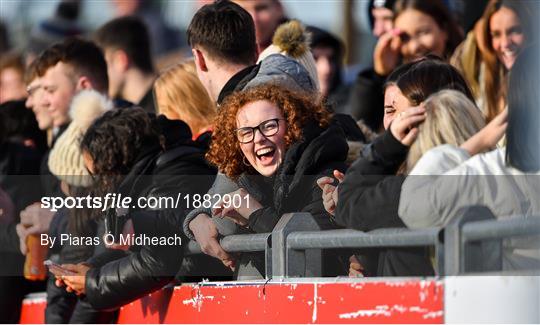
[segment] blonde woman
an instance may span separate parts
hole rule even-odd
[[[424,103],[426,117],[423,123],[418,126],[418,137],[412,144],[409,151],[406,162],[406,172],[409,173],[424,153],[433,148],[440,145],[447,144],[458,146],[465,142],[484,127],[485,123],[481,113],[473,102],[462,93],[454,90],[443,90],[430,96]]]
[[[432,95],[440,91],[451,89],[457,91],[472,102],[473,97],[465,81],[455,68],[437,58],[424,58],[400,66],[389,76],[385,91],[384,124],[387,129],[383,135],[374,139],[370,146],[371,154],[364,155],[352,164],[338,186],[327,179],[320,179],[319,183],[323,188],[323,202],[328,212],[335,215],[336,222],[345,227],[369,232],[374,229],[405,226],[398,216],[398,206],[402,183],[405,178],[407,157],[410,147],[420,134],[419,128],[424,120],[431,116],[422,104]],[[380,276],[409,276],[432,275],[433,271],[427,250],[420,248],[383,249],[377,258],[379,262],[366,259],[360,262],[364,267],[362,274]],[[455,122],[455,127],[459,129],[461,122]],[[438,142],[445,143],[446,138],[440,138]]]
[[[195,68],[193,61],[186,61],[170,68],[160,75],[156,81],[154,87],[159,114],[165,115],[168,119],[175,120],[182,120],[190,127],[194,141],[202,135],[211,131],[214,118],[216,115],[216,107],[211,100],[196,75]]]
[[[415,126],[417,135],[411,144],[404,163],[401,167],[398,176],[380,176],[366,172],[368,167],[364,164],[364,172],[353,174],[353,176],[363,178],[357,189],[363,192],[364,197],[368,197],[372,201],[376,201],[376,220],[370,221],[366,219],[366,213],[358,213],[363,208],[353,201],[356,197],[350,195],[355,189],[347,184],[347,179],[341,184],[340,199],[348,202],[339,201],[337,208],[337,220],[349,220],[348,226],[359,227],[364,230],[388,227],[401,227],[404,223],[399,219],[394,217],[400,200],[398,195],[402,183],[408,173],[425,152],[441,144],[461,145],[480,130],[485,124],[482,114],[469,97],[460,91],[446,89],[433,94],[426,99],[418,108],[414,107],[405,110],[397,116],[393,123],[397,123],[401,119],[407,119],[414,113],[415,109],[421,109],[424,115],[424,120]],[[422,250],[400,251],[387,251],[386,256],[388,265],[395,267],[399,265],[398,274],[393,274],[383,271],[382,275],[420,275],[425,274],[427,267],[420,258]],[[351,257],[349,276],[356,276],[361,273],[365,275],[366,267],[371,262],[365,257]],[[425,192],[423,196],[413,196],[417,200],[422,201],[429,197]],[[350,217],[345,216],[347,206],[352,206]],[[351,167],[358,169],[361,163]],[[379,182],[376,178],[383,178]],[[385,217],[387,221],[380,221]],[[385,257],[379,256],[379,260]],[[368,190],[369,185],[373,188]],[[367,209],[367,205],[362,206]],[[377,271],[379,276],[381,271]]]

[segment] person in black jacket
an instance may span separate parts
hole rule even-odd
[[[380,228],[405,227],[398,215],[398,210],[401,186],[405,178],[403,166],[407,156],[409,147],[416,137],[418,132],[416,125],[425,119],[424,108],[410,107],[419,105],[430,95],[442,89],[453,89],[465,94],[471,101],[473,97],[466,82],[456,69],[439,59],[431,57],[403,65],[395,70],[390,76],[385,88],[385,132],[371,143],[360,158],[350,167],[341,183],[336,187],[332,185],[333,179],[319,180],[319,184],[323,187],[325,207],[329,212],[334,214],[338,224],[358,230],[368,231]],[[434,273],[424,249],[412,248],[414,249],[395,249],[381,250],[379,254],[372,251],[366,252],[373,258],[361,259],[364,274],[382,276],[386,275],[397,276],[428,275]]]
[[[0,315],[0,323],[12,323],[18,321],[22,300],[26,294],[34,290],[42,291],[43,282],[30,282],[22,277],[23,273],[24,257],[19,249],[20,237],[16,230],[16,225],[19,221],[19,212],[28,205],[38,200],[41,194],[41,186],[35,186],[35,178],[39,173],[40,152],[34,148],[24,145],[30,134],[24,131],[32,130],[32,125],[28,119],[33,117],[26,116],[20,109],[25,110],[21,102],[8,102],[0,105],[0,187],[7,195],[11,204],[0,208],[5,210],[0,213],[0,259],[4,262],[0,268],[0,304],[2,311]]]
[[[381,130],[383,113],[380,109],[383,104],[383,87],[387,76],[402,62],[409,62],[429,54],[434,54],[445,59],[449,59],[455,49],[462,39],[462,32],[447,8],[441,0],[424,1],[420,0],[397,0],[394,5],[394,28],[380,36],[374,51],[373,58],[374,64],[372,68],[361,71],[352,87],[349,100],[351,113],[355,119],[364,121],[372,130],[377,132]]]
[[[120,193],[131,198],[135,201],[141,197],[155,197],[172,196],[176,198],[177,193],[188,194],[205,193],[213,181],[215,170],[207,165],[204,159],[204,150],[191,140],[191,133],[188,126],[182,121],[168,121],[164,116],[157,119],[150,116],[140,108],[131,108],[110,111],[97,120],[88,130],[82,140],[81,146],[87,167],[97,178],[96,194],[103,195],[109,192]],[[149,245],[125,247],[115,247],[129,250],[122,259],[109,253],[96,255],[85,263],[64,266],[79,275],[57,278],[57,285],[67,284],[67,290],[86,295],[85,299],[96,309],[106,309],[117,308],[158,289],[173,280],[182,263],[182,246],[176,245]],[[115,211],[116,215],[128,217],[123,233],[137,235],[145,234],[149,237],[182,237],[182,223],[187,207],[184,200],[173,209],[150,210],[142,206],[131,208],[127,211]]]
[[[329,175],[335,169],[344,171],[348,147],[342,129],[331,123],[331,116],[325,108],[307,95],[295,93],[275,85],[263,85],[230,95],[218,113],[214,135],[208,155],[209,161],[217,166],[219,170],[237,183],[240,188],[229,195],[234,198],[235,194],[242,199],[241,204],[233,205],[227,203],[227,196],[224,196],[213,211],[214,215],[231,219],[240,226],[257,233],[271,232],[284,213],[304,211],[311,213],[323,229],[334,228],[330,215],[325,211],[316,179],[323,175]],[[331,270],[325,269],[322,274],[333,275]],[[262,275],[261,265],[255,265]]]

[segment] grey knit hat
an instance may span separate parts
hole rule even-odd
[[[70,185],[82,187],[88,187],[91,183],[91,178],[85,166],[80,148],[80,141],[86,131],[94,121],[105,112],[112,108],[112,103],[104,96],[94,90],[86,90],[79,93],[73,100],[70,109],[70,114],[72,121],[68,127],[56,141],[50,153],[48,163],[49,168],[52,174]]]

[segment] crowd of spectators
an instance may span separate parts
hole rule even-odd
[[[246,280],[267,278],[264,253],[231,254],[220,245],[220,239],[231,234],[270,233],[287,212],[309,212],[321,230],[346,228],[367,231],[385,228],[423,228],[447,226],[461,208],[472,205],[486,205],[497,218],[540,217],[540,120],[539,3],[525,0],[500,0],[478,1],[485,11],[471,26],[460,26],[455,12],[442,0],[372,0],[368,9],[373,35],[377,37],[372,66],[359,72],[352,85],[342,80],[346,48],[363,44],[345,44],[338,35],[287,16],[280,0],[219,0],[200,7],[191,20],[186,35],[170,38],[176,31],[156,21],[154,8],[145,1],[117,2],[123,14],[84,36],[77,26],[78,2],[62,1],[53,19],[35,28],[51,37],[38,37],[25,54],[3,51],[0,62],[0,256],[3,260],[0,275],[0,321],[17,322],[23,296],[32,291],[47,291],[46,323],[111,323],[120,307],[169,284],[209,280]],[[434,276],[433,252],[429,247],[344,250],[322,250],[323,276]],[[70,198],[105,197],[112,194],[134,198],[187,197],[172,207],[82,207],[50,209],[40,203],[44,197]],[[503,270],[540,270],[539,238],[505,239],[503,246]],[[109,235],[179,237],[183,245],[134,244],[101,240]],[[155,59],[168,49],[180,47],[185,39],[192,55],[164,67]],[[34,245],[32,240],[45,234],[50,238],[74,237],[100,239],[95,241]],[[185,256],[184,246],[191,240],[197,242],[204,254]],[[54,263],[42,279],[36,275],[46,258]],[[188,199],[199,195],[210,204],[195,205]]]

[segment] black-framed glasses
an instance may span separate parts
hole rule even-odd
[[[255,130],[259,130],[263,136],[267,137],[275,135],[279,130],[279,121],[285,119],[275,118],[261,122],[258,126],[254,127],[244,127],[236,129],[235,131],[238,141],[243,144],[253,142],[255,135]]]

